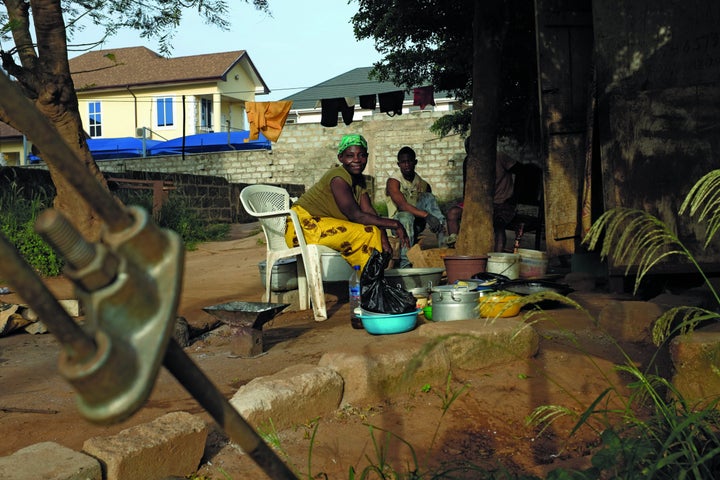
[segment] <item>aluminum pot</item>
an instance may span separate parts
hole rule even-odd
[[[478,309],[478,304],[480,292],[466,287],[451,285],[445,286],[436,286],[431,289],[432,316],[434,321],[449,321],[456,320],[475,319],[479,318]]]

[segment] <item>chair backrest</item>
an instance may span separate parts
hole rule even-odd
[[[276,251],[289,249],[285,240],[287,216],[290,210],[290,200],[289,193],[283,188],[275,186],[258,184],[245,187],[240,194],[241,203],[248,213],[258,219],[263,229],[269,250]]]

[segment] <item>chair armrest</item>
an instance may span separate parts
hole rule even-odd
[[[269,218],[282,216],[286,216],[290,214],[290,210],[276,210],[278,211],[264,212],[249,212],[253,217]]]

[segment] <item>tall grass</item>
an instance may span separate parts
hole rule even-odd
[[[547,479],[711,479],[720,478],[720,415],[717,398],[704,399],[701,403],[690,403],[668,379],[651,371],[649,366],[643,371],[629,361],[616,369],[630,377],[630,394],[626,396],[612,385],[600,395],[593,404],[580,415],[571,435],[592,419],[598,419],[605,428],[600,431],[601,447],[593,454],[591,467],[584,470],[554,470]],[[635,292],[651,269],[671,256],[680,256],[696,268],[720,308],[720,299],[714,287],[690,251],[667,225],[649,213],[635,209],[617,208],[605,212],[592,227],[586,240],[591,249],[601,247],[601,258],[612,257],[622,264],[636,267]],[[700,222],[707,222],[705,248],[709,246],[720,226],[720,169],[702,177],[689,192],[680,209],[680,214],[688,213]],[[658,318],[653,328],[653,339],[658,348],[678,335],[686,334],[703,324],[720,319],[719,313],[696,307],[684,306],[670,309]],[[528,421],[550,421],[555,417],[547,412],[562,412],[562,407],[543,406]],[[599,407],[611,394],[620,399],[624,409],[612,410]]]
[[[229,236],[230,225],[226,223],[212,223],[202,218],[186,197],[176,194],[170,196],[163,204],[156,221],[160,227],[172,230],[179,234],[187,250],[194,250],[200,242],[223,240]],[[117,196],[127,205],[137,205],[151,212],[153,199],[151,194],[130,190],[120,190]]]
[[[39,275],[46,276],[58,276],[63,266],[63,261],[45,241],[35,232],[34,227],[35,220],[40,212],[50,206],[52,202],[52,198],[44,192],[37,193],[31,198],[26,197],[21,187],[14,182],[8,187],[0,190],[0,231],[19,252]]]

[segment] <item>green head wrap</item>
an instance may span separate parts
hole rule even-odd
[[[341,140],[338,147],[338,155],[342,154],[345,149],[351,146],[361,146],[367,150],[367,142],[363,136],[358,134],[350,134],[348,135],[344,135]]]

